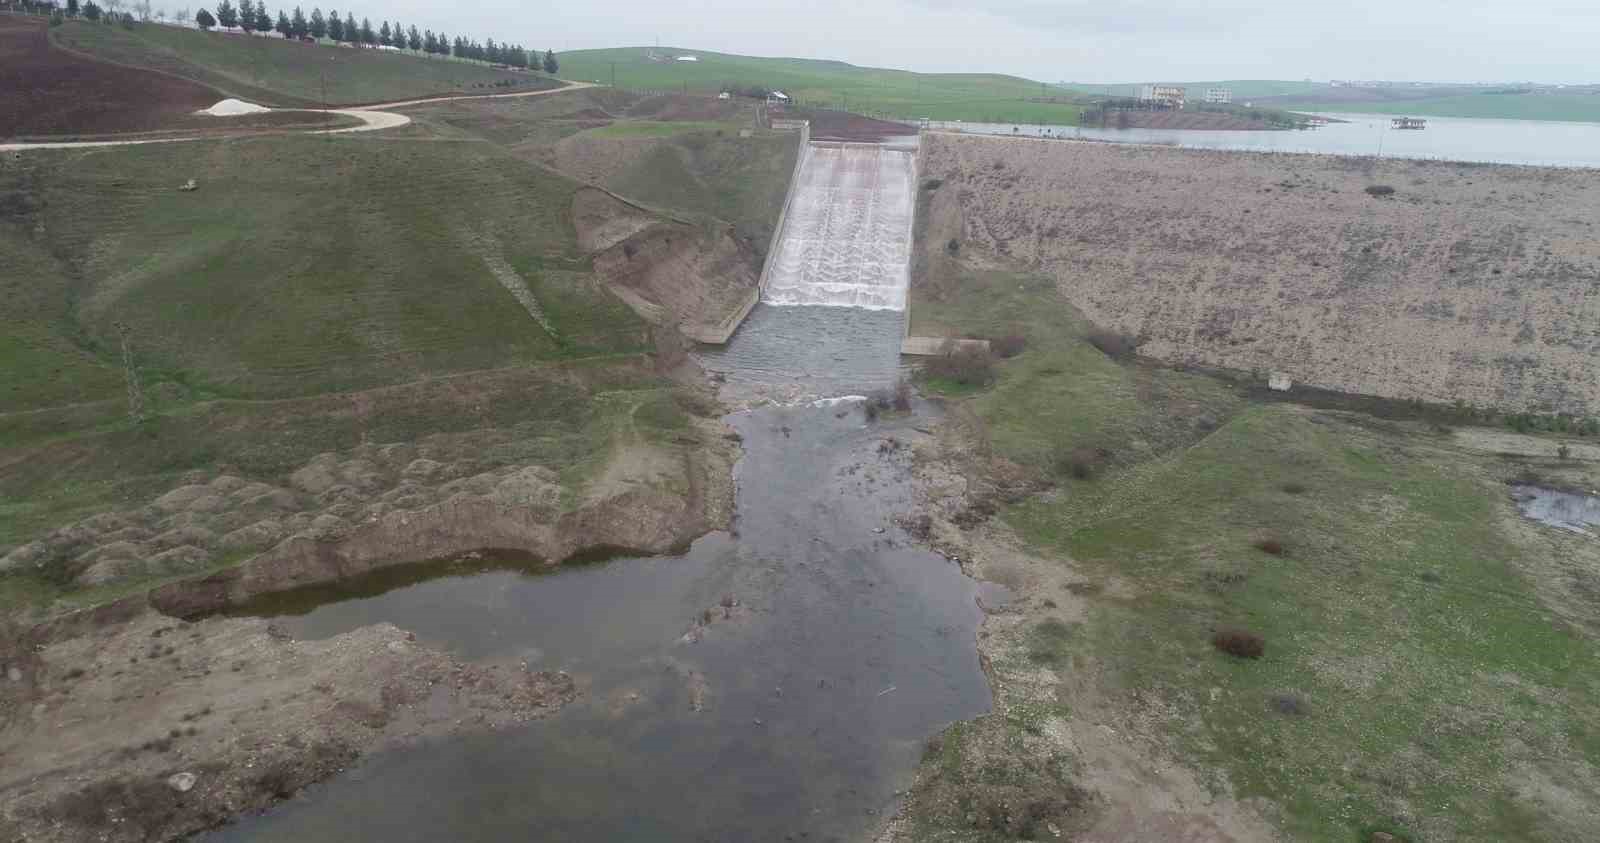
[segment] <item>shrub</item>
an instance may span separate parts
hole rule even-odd
[[[1122,359],[1132,355],[1140,345],[1140,341],[1132,335],[1103,330],[1097,330],[1090,333],[1087,338],[1092,345],[1106,355],[1114,359]]]
[[[1214,647],[1220,651],[1239,658],[1258,659],[1264,654],[1265,643],[1262,636],[1244,629],[1232,627],[1222,627],[1215,632],[1211,640]]]
[[[1067,474],[1076,479],[1083,480],[1090,480],[1099,472],[1104,456],[1098,449],[1079,447],[1070,450],[1058,460],[1058,471]]]
[[[912,391],[909,383],[903,380],[897,382],[894,390],[893,405],[895,410],[899,412],[909,412],[912,408]]]
[[[1308,487],[1301,483],[1292,481],[1284,483],[1280,488],[1285,494],[1297,495],[1302,494],[1308,491]]]
[[[951,238],[946,245],[946,249],[949,254],[954,255],[959,253],[961,246],[960,242],[955,238]]]
[[[944,180],[937,178],[932,178],[924,181],[921,187],[925,190],[931,191],[936,190],[942,186]]]
[[[1256,541],[1253,546],[1262,552],[1281,557],[1285,555],[1285,548],[1281,541],[1275,538],[1269,538]]]
[[[1007,359],[1017,356],[1027,347],[1026,337],[1016,333],[1012,333],[1001,337],[990,339],[990,348],[992,353],[1002,359]]]
[[[1571,454],[1571,447],[1566,443],[1561,443],[1557,449],[1558,458],[1562,460],[1567,460]]]
[[[967,386],[986,386],[994,380],[993,364],[988,352],[980,347],[970,346],[959,346],[952,340],[946,342],[941,354],[928,360],[924,365],[924,371],[930,376],[948,380]]]
[[[1381,198],[1390,196],[1394,194],[1395,190],[1392,186],[1384,185],[1372,185],[1365,188],[1365,192],[1371,196]]]
[[[1309,708],[1305,701],[1297,695],[1291,693],[1275,694],[1270,700],[1270,705],[1273,710],[1284,715],[1300,716],[1309,713]]]

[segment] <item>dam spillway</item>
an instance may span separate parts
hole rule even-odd
[[[887,144],[812,143],[805,146],[781,228],[773,244],[758,303],[726,346],[702,349],[697,355],[703,367],[725,379],[724,396],[736,401],[759,400],[789,401],[869,392],[893,387],[900,376],[900,346],[905,330],[916,182],[916,138]]]
[[[915,163],[913,151],[876,144],[808,144],[762,296],[762,302],[776,306],[809,305],[905,310],[915,191]]]

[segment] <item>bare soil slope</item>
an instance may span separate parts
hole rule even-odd
[[[46,135],[145,131],[167,127],[224,98],[219,93],[198,83],[148,71],[132,69],[89,60],[51,46],[44,18],[0,16],[0,138]]]
[[[1416,161],[1259,154],[932,134],[923,138],[923,174],[944,184],[927,199],[928,242],[965,241],[1052,274],[1066,298],[1097,323],[1146,338],[1140,352],[1170,363],[1285,372],[1296,381],[1350,393],[1588,414],[1600,406],[1600,373],[1591,365],[1600,346],[1600,245],[1600,172]],[[1366,188],[1392,186],[1393,194],[1375,198]],[[926,286],[915,295],[940,296]]]

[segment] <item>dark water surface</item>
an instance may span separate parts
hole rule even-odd
[[[580,700],[548,720],[506,732],[436,741],[382,754],[271,812],[210,836],[217,841],[492,841],[581,840],[720,841],[865,839],[896,806],[895,792],[908,787],[925,739],[949,722],[987,712],[991,697],[974,648],[977,586],[944,557],[910,547],[891,518],[911,507],[907,449],[881,451],[886,438],[910,436],[915,417],[867,423],[857,401],[814,406],[772,407],[729,417],[744,438],[745,456],[739,464],[736,533],[707,535],[683,557],[615,560],[555,570],[503,557],[394,571],[332,591],[281,596],[258,607],[296,637],[320,637],[387,620],[466,658],[526,661],[531,669],[568,670],[585,690]],[[696,640],[683,640],[708,608],[715,618]],[[723,596],[734,595],[740,606],[724,613]]]

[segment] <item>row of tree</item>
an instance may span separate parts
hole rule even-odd
[[[194,18],[200,28],[207,30],[217,26],[249,32],[277,32],[286,39],[326,38],[337,42],[371,46],[381,46],[490,62],[521,68],[542,69],[554,75],[560,67],[554,52],[547,50],[542,57],[519,44],[497,43],[491,38],[482,43],[460,37],[452,39],[447,35],[383,20],[375,30],[369,18],[364,18],[358,23],[349,11],[342,18],[336,9],[325,15],[316,7],[308,17],[299,6],[290,15],[280,10],[275,20],[269,13],[263,0],[241,0],[237,8],[228,0],[221,0],[214,13],[202,7]]]

